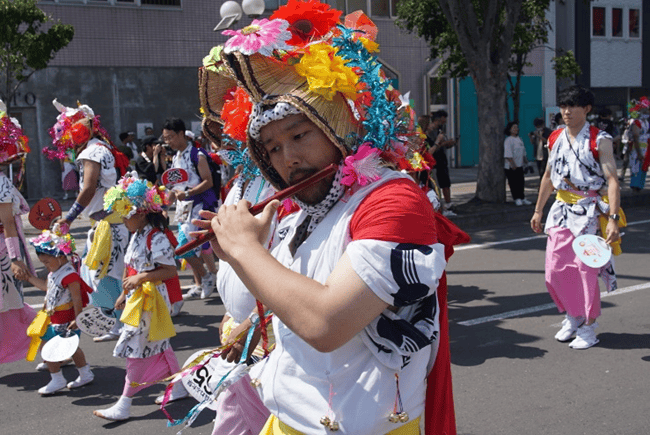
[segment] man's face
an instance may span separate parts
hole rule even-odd
[[[168,144],[174,151],[183,150],[187,145],[185,135],[183,131],[179,132],[175,132],[172,130],[163,129],[163,133],[162,138],[166,144]]]
[[[591,110],[591,104],[584,107],[578,106],[569,106],[565,105],[560,107],[561,114],[564,122],[569,128],[578,128],[583,126],[586,121],[587,115]]]
[[[316,125],[304,115],[292,115],[283,119],[271,122],[260,130],[260,141],[267,153],[270,163],[288,185],[293,185],[317,172],[332,163],[340,163],[341,157],[341,152]],[[311,205],[319,203],[326,197],[330,189],[334,176],[330,176],[296,195],[299,200]]]

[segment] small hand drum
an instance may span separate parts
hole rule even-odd
[[[73,332],[69,332],[67,336],[57,336],[49,340],[43,347],[41,351],[41,355],[44,361],[53,362],[61,362],[71,357],[76,351],[79,345],[79,336]]]
[[[43,198],[36,203],[30,210],[28,217],[30,223],[35,229],[42,230],[49,229],[53,220],[62,215],[61,207],[57,201],[51,198]]]
[[[576,237],[572,244],[572,248],[580,260],[586,265],[593,268],[599,268],[605,265],[610,260],[612,253],[611,248],[602,237],[587,234]]]

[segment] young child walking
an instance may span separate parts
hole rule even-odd
[[[75,253],[75,243],[69,233],[65,234],[57,233],[44,230],[40,236],[30,239],[39,259],[45,266],[49,272],[47,282],[30,273],[26,279],[29,283],[46,292],[44,308],[48,315],[50,324],[41,339],[45,342],[59,335],[63,335],[71,331],[76,334],[80,335],[75,319],[89,301],[89,294],[93,291],[81,278],[72,263],[68,260],[68,256]],[[37,392],[42,395],[51,395],[64,388],[73,389],[89,384],[94,380],[94,376],[80,346],[71,357],[80,375],[73,381],[67,382],[61,371],[62,362],[45,361],[51,376],[51,381]]]
[[[124,309],[121,320],[124,324],[114,351],[114,357],[126,358],[126,376],[123,392],[117,403],[107,409],[93,411],[94,415],[108,420],[119,421],[129,419],[132,397],[149,383],[157,381],[180,371],[180,367],[169,340],[175,333],[170,314],[173,302],[181,299],[172,243],[169,238],[169,232],[162,210],[164,195],[149,182],[137,179],[137,174],[131,173],[124,177],[104,195],[104,210],[119,213],[132,236],[125,254],[125,269],[123,281],[123,292],[116,302],[116,309]],[[180,382],[171,390],[170,402],[189,395]]]

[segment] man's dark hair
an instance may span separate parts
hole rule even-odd
[[[610,109],[606,107],[606,108],[601,109],[599,112],[599,116],[603,118],[606,118],[612,115],[612,113],[611,109]]]
[[[534,119],[533,123],[536,128],[538,128],[544,125],[544,119],[539,117]]]
[[[431,121],[434,121],[440,118],[444,117],[448,117],[448,113],[444,110],[439,110],[437,111],[432,113],[431,116]]]
[[[183,132],[183,134],[186,130],[185,124],[183,120],[179,118],[169,118],[167,119],[166,119],[163,125],[163,129],[166,130],[174,131],[176,133]]]
[[[574,85],[565,89],[558,94],[557,101],[558,106],[570,106],[585,107],[589,105],[594,106],[594,94],[588,89],[579,85]]]
[[[129,135],[129,133],[127,132],[123,132],[119,134],[119,137],[120,141],[124,142],[125,140]]]
[[[557,113],[554,118],[554,121],[557,126],[558,124],[558,126],[563,124],[563,119],[561,113]]]

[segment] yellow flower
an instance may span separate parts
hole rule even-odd
[[[133,206],[130,201],[126,198],[122,198],[115,201],[112,207],[113,211],[117,213],[122,217],[128,217],[132,210]]]
[[[295,67],[297,73],[307,78],[309,90],[323,96],[328,100],[332,100],[336,92],[341,92],[347,97],[354,100],[357,96],[356,85],[359,79],[352,69],[346,66],[347,60],[335,55],[339,49],[323,43],[319,43],[308,47],[305,54],[300,61]]]
[[[413,155],[412,159],[410,161],[411,165],[415,170],[419,170],[423,169],[424,160],[419,152],[415,152]]]
[[[369,53],[377,52],[381,51],[378,49],[379,45],[379,44],[369,39],[364,37],[360,37],[359,40],[364,46]]]

